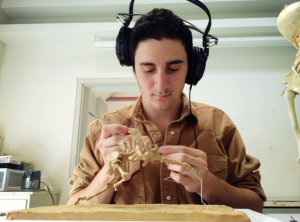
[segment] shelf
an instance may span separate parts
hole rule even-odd
[[[42,191],[8,191],[0,192],[0,196],[2,197],[9,196],[22,196],[33,195],[48,194],[48,191],[44,190]],[[53,194],[60,194],[60,191],[56,190],[52,191],[50,191],[52,195]]]
[[[264,203],[264,207],[300,207],[300,202],[298,201],[288,201],[290,202],[286,201],[267,201],[265,202]]]

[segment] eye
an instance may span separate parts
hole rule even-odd
[[[154,71],[155,70],[144,70],[145,73],[150,73]]]
[[[180,65],[178,64],[172,64],[166,67],[166,71],[169,73],[175,73],[179,71],[180,69]]]
[[[169,72],[176,72],[180,69],[168,69]]]

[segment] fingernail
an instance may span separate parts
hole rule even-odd
[[[159,148],[159,152],[161,153],[165,151],[165,146],[164,148],[163,146]]]

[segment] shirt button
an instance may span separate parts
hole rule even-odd
[[[166,200],[170,201],[172,198],[169,194],[167,197],[166,195]]]
[[[78,184],[77,180],[75,183],[75,186],[79,185]]]
[[[173,131],[171,131],[170,134],[173,135],[176,133]]]
[[[154,134],[153,137],[156,138],[157,136],[157,134]]]

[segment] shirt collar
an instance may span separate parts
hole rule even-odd
[[[142,122],[147,121],[144,115],[141,107],[142,95],[140,95],[136,101],[130,106],[124,109],[125,108],[118,110],[118,113],[122,116],[126,118],[130,118],[132,117],[138,121],[138,122]],[[184,118],[190,114],[190,111],[189,100],[185,94],[186,93],[182,93],[181,96],[183,103],[183,107],[180,119],[177,121],[182,121]],[[193,104],[191,104],[192,112],[195,116],[196,114],[196,110]]]

